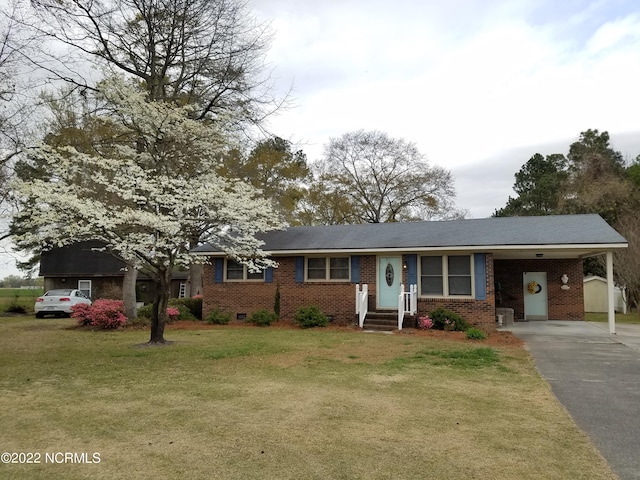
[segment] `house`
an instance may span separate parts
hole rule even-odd
[[[599,276],[590,275],[583,279],[584,301],[584,306],[585,312],[596,312],[603,313],[608,311],[608,302],[607,279]],[[614,286],[614,309],[616,312],[627,313],[626,293],[626,289],[618,286]]]
[[[98,241],[87,241],[47,251],[41,254],[39,275],[44,277],[44,291],[61,288],[69,288],[82,290],[90,299],[109,298],[122,298],[122,285],[125,269],[125,262],[120,258],[103,250],[104,244]],[[143,272],[139,272],[136,284],[138,301],[148,303],[153,301],[155,290],[155,282]],[[182,297],[187,282],[188,272],[174,272],[171,287],[171,297]]]
[[[260,238],[265,242],[264,249],[278,263],[278,267],[254,274],[210,244],[199,247],[192,252],[211,258],[204,271],[203,314],[222,308],[240,320],[258,309],[274,310],[276,293],[279,297],[281,318],[291,320],[298,307],[316,305],[338,324],[358,324],[366,326],[369,319],[381,313],[397,313],[399,326],[413,326],[417,315],[423,315],[440,306],[460,314],[471,323],[485,329],[495,329],[497,308],[512,309],[516,320],[580,320],[584,318],[582,261],[586,257],[605,253],[611,269],[613,250],[627,247],[626,240],[597,215],[493,218],[444,221],[299,227],[264,233]],[[403,293],[408,302],[401,306]]]

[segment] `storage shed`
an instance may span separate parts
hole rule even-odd
[[[608,309],[607,280],[599,276],[588,276],[583,279],[584,289],[584,308],[586,312],[606,313]],[[614,288],[614,308],[616,312],[622,313],[626,313],[627,309],[625,290],[616,285]]]

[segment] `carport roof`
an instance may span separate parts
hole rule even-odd
[[[627,241],[597,214],[577,215],[535,216],[395,223],[290,227],[284,230],[268,232],[257,236],[265,242],[263,249],[274,254],[326,252],[338,251],[351,252],[377,252],[387,250],[400,251],[457,250],[481,248],[485,251],[533,250],[548,251],[573,249],[578,256],[627,246]],[[220,253],[220,249],[207,244],[194,249],[193,253],[210,254]]]

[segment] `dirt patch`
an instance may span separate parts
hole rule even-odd
[[[494,346],[524,346],[524,341],[515,336],[511,332],[497,331],[489,333],[487,339],[478,341],[478,340],[467,340],[465,332],[453,331],[411,329],[404,329],[396,334],[422,336],[451,341],[476,342],[482,344]]]
[[[257,327],[252,324],[244,322],[233,322],[228,325],[215,325],[204,322],[196,321],[177,321],[166,326],[167,330],[204,330],[238,328],[264,328],[284,330],[300,330],[300,326],[287,322],[277,322],[268,327]],[[393,335],[406,335],[421,336],[450,341],[470,342],[471,340],[466,339],[465,332],[434,330],[424,330],[408,328],[401,331],[394,331]],[[477,341],[473,341],[481,344],[496,346],[521,346],[525,343],[510,332],[497,332],[489,332],[487,340]],[[352,333],[359,333],[362,331],[356,326],[345,326],[331,325],[321,329],[326,331]]]

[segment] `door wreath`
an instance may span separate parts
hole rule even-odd
[[[542,288],[542,286],[535,281],[533,281],[528,283],[527,289],[530,294],[536,294],[541,292]]]

